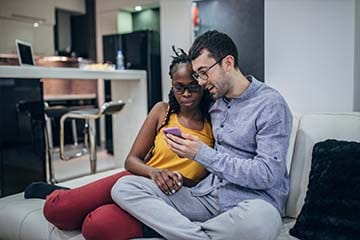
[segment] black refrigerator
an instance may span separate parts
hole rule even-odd
[[[143,31],[138,31],[122,34],[103,35],[103,56],[104,62],[108,62],[114,64],[116,64],[117,51],[121,49],[124,56],[124,65],[126,69],[147,70],[147,94],[148,98],[147,103],[148,110],[149,112],[153,105],[162,100],[161,79],[160,41],[160,35],[158,31],[145,30]],[[105,116],[105,123],[106,147],[107,151],[113,154],[112,131],[112,116]],[[111,101],[111,82],[107,80],[105,82],[105,101]]]

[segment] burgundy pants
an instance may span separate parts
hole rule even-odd
[[[69,230],[82,229],[83,236],[87,239],[99,239],[103,240],[118,239],[126,239],[140,237],[142,236],[142,224],[113,202],[111,196],[111,188],[120,177],[131,174],[127,170],[77,188],[69,190],[56,190],[47,196],[44,207],[44,215],[48,221],[60,229],[65,230]]]

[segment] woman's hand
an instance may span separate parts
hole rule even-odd
[[[183,184],[183,180],[182,175],[178,172],[173,172],[166,169],[160,170],[162,169],[155,169],[150,173],[150,177],[163,192],[168,195],[171,195],[175,193],[181,188]]]

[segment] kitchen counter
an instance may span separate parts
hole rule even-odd
[[[44,100],[63,100],[73,100],[90,99],[96,99],[96,94],[64,94],[62,95],[46,95],[44,96]]]
[[[45,67],[33,66],[0,66],[0,78],[20,78],[24,79],[45,78],[77,79],[91,79],[95,80],[100,78],[104,79],[119,80],[139,80],[141,79],[146,80],[146,71],[140,70],[113,70],[109,71],[99,70],[84,70],[76,68]]]
[[[35,79],[50,78],[55,79],[59,78],[64,79],[85,79],[90,80],[104,79],[111,80],[111,96],[113,101],[118,100],[123,100],[126,104],[124,108],[120,113],[113,115],[113,134],[114,154],[116,159],[118,159],[118,167],[123,167],[125,158],[147,114],[147,94],[146,71],[140,70],[115,70],[111,71],[91,70],[84,70],[76,68],[43,67],[35,66],[0,66],[0,88],[4,84],[9,84],[9,79]]]

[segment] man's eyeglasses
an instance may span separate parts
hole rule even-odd
[[[181,95],[179,94],[184,94],[185,90],[187,90],[191,93],[196,93],[200,91],[202,87],[200,85],[196,84],[191,84],[186,86],[184,85],[173,85],[173,88],[175,93]]]
[[[204,81],[208,80],[209,77],[207,73],[209,70],[222,61],[225,57],[223,57],[221,58],[205,70],[201,70],[198,72],[194,72],[192,75],[193,78],[197,81],[204,80]]]

